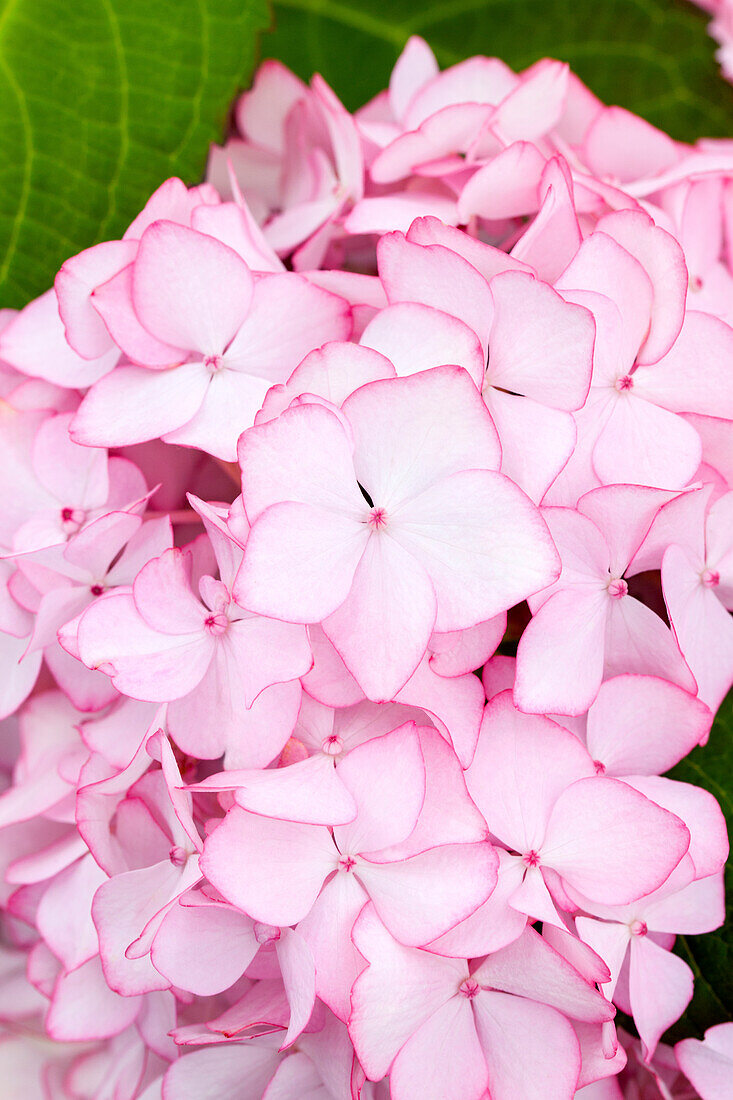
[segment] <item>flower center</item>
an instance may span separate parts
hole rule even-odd
[[[640,920],[634,920],[629,926],[630,933],[635,936],[643,937],[647,935],[648,931],[647,924]]]
[[[222,369],[223,363],[222,355],[207,355],[204,359],[204,365],[211,373],[215,373]]]
[[[68,507],[64,507],[61,511],[61,518],[62,524],[66,533],[73,533],[79,530],[85,519],[85,511]]]
[[[253,929],[256,941],[260,944],[263,945],[279,940],[281,936],[281,931],[279,927],[255,921]]]
[[[634,384],[633,377],[627,374],[618,379],[615,384],[615,387],[618,392],[623,392],[632,389]]]
[[[220,636],[226,631],[229,623],[227,616],[220,611],[219,613],[209,615],[204,622],[205,629],[213,636]]]
[[[595,770],[597,775],[601,775],[605,774],[606,770],[605,764],[598,760],[594,760],[593,762]]]
[[[539,866],[540,862],[540,858],[539,854],[534,850],[529,851],[523,858],[528,867],[535,867]]]
[[[628,592],[628,583],[622,578],[612,578],[608,583],[607,587],[608,595],[613,599],[620,599],[626,596]]]
[[[387,519],[385,510],[380,507],[373,507],[367,520],[368,526],[375,530],[380,530],[386,526]]]
[[[104,586],[100,584],[93,584],[90,589],[92,595],[96,597],[102,595],[104,591]]]
[[[350,856],[343,856],[338,863],[339,869],[350,873],[356,865],[356,860]]]
[[[702,289],[703,285],[702,279],[698,276],[691,276],[689,279],[689,287],[690,291],[697,293]]]
[[[184,866],[187,861],[188,855],[185,849],[180,846],[172,846],[169,852],[169,859],[172,865],[179,868]]]
[[[468,978],[461,983],[458,990],[459,995],[471,999],[475,998],[480,991],[479,983],[473,978]]]
[[[704,587],[711,588],[717,587],[720,582],[720,577],[719,572],[705,568],[700,576],[701,582]]]
[[[321,746],[322,751],[329,756],[336,756],[342,752],[343,748],[343,741],[338,735],[332,734],[324,739]]]

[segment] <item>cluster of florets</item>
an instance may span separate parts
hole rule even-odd
[[[0,322],[2,764],[8,781],[0,798],[3,1072],[21,1083],[18,1095],[86,1100],[514,1100],[644,1096],[726,1097],[733,1046],[727,1029],[673,1050],[659,1040],[692,998],[693,974],[671,949],[676,935],[705,933],[723,923],[724,817],[710,793],[661,775],[705,739],[733,674],[733,380],[732,155],[724,148],[683,146],[622,109],[605,107],[560,63],[546,60],[517,76],[499,60],[477,57],[441,73],[424,41],[410,40],[385,92],[352,117],[318,76],[309,88],[275,62],[265,64],[236,108],[238,135],[211,154],[210,182],[188,190],[178,179],[163,184],[120,240],[100,244],[64,263],[53,290]],[[639,1038],[615,1027],[616,1006],[632,1017]]]

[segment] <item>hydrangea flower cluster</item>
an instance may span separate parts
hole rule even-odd
[[[733,1024],[670,1049],[659,1040],[692,998],[692,971],[671,949],[676,935],[705,933],[724,922],[722,870],[728,849],[723,813],[710,793],[661,775],[705,739],[733,675],[733,328],[733,155],[726,144],[681,145],[624,109],[603,106],[562,63],[546,60],[517,75],[499,60],[477,57],[440,73],[426,43],[411,38],[384,92],[352,117],[319,76],[308,87],[276,62],[266,62],[236,108],[237,136],[212,152],[206,184],[163,183],[121,239],[97,245],[64,263],[53,288],[19,312],[0,314],[2,791],[0,795],[2,1076],[24,1100],[546,1100],[729,1096]],[[638,1039],[613,1023],[617,1007],[634,1019]]]

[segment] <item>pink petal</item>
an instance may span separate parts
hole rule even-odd
[[[414,188],[396,192],[388,196],[369,197],[361,199],[353,208],[344,222],[344,229],[350,234],[373,233],[383,234],[394,231],[407,232],[416,217],[428,215],[437,217],[451,225],[457,225],[459,218],[454,197],[436,189],[429,184],[423,189]]]
[[[477,1033],[486,1058],[489,1076],[488,1087],[492,1100],[515,1100],[519,1097],[536,1100],[551,1096],[557,1100],[572,1100],[580,1070],[580,1057],[577,1039],[569,1022],[553,1008],[504,993],[482,991],[473,1002]]]
[[[251,306],[248,315],[226,350],[224,361],[227,367],[238,372],[248,373],[272,382],[284,382],[307,354],[327,341],[349,339],[352,329],[351,309],[345,300],[314,285],[299,275],[285,273],[262,277],[255,283]]]
[[[161,924],[166,912],[181,893],[200,878],[196,858],[182,868],[169,860],[116,875],[106,881],[97,891],[92,907],[92,915],[99,935],[100,951],[105,977],[110,987],[125,996],[168,988],[169,982],[155,970],[148,954],[126,953],[141,938],[140,946],[149,950],[149,944],[142,941],[141,936],[150,940]]]
[[[414,672],[424,655],[435,624],[436,608],[435,593],[429,577],[420,563],[387,534],[376,532],[367,542],[353,576],[353,582],[346,598],[334,612],[324,619],[323,628],[345,664],[367,696],[377,702],[392,701]],[[334,561],[327,583],[333,596],[338,577]],[[324,523],[321,523],[318,544],[322,547]]]
[[[506,845],[524,854],[542,844],[548,820],[557,799],[570,783],[594,773],[592,761],[584,747],[576,737],[544,716],[523,714],[515,708],[509,690],[492,698],[485,709],[478,746],[472,763],[465,773],[469,792],[486,819],[490,831]]]
[[[236,107],[237,129],[256,145],[279,152],[284,151],[286,119],[295,103],[307,96],[308,90],[305,84],[283,64],[275,60],[266,60],[257,71],[252,89],[241,96]]]
[[[65,328],[66,338],[71,347],[85,359],[93,360],[107,353],[112,345],[110,334],[92,304],[91,297],[95,288],[106,282],[115,274],[133,261],[137,252],[137,243],[132,241],[107,241],[85,250],[65,262],[61,267],[55,279],[55,288],[58,300],[58,310]]]
[[[531,269],[519,260],[515,259],[504,251],[469,235],[462,230],[445,224],[434,216],[423,216],[415,219],[407,233],[408,241],[421,245],[442,245],[465,259],[488,280],[498,273],[511,270],[526,271],[531,273]]]
[[[221,1100],[222,1094],[236,1095],[236,1090],[249,1089],[253,1095],[261,1095],[275,1072],[279,1059],[276,1049],[247,1043],[230,1043],[193,1051],[173,1062],[166,1073],[164,1082],[165,1100]]]
[[[255,937],[251,921],[241,913],[227,906],[196,902],[196,895],[188,895],[183,905],[181,900],[168,911],[156,935],[151,952],[153,965],[174,985],[202,997],[210,996],[227,989],[239,979],[261,946]]]
[[[403,378],[385,379],[363,387],[346,400],[342,409],[354,431],[356,475],[379,508],[394,509],[440,479],[468,469],[496,470],[501,457],[495,429],[479,393],[464,369],[448,366],[442,366]]]
[[[588,750],[595,761],[602,762],[606,774],[622,776],[636,774],[654,775],[666,772],[695,746],[706,738],[712,717],[709,710],[699,699],[666,680],[656,677],[623,675],[604,682],[588,714],[587,735]]]
[[[109,988],[105,981],[99,962],[96,956],[75,970],[61,976],[57,982],[46,1022],[49,1034],[56,1041],[85,1041],[108,1038],[121,1032],[132,1023],[139,1011],[141,1002],[139,997],[120,997]]]
[[[429,944],[428,949],[432,952],[454,958],[478,958],[492,951],[496,951],[519,938],[527,924],[527,916],[511,907],[509,900],[521,883],[525,868],[521,861],[508,855],[503,849],[497,849],[499,860],[497,884],[487,900],[475,912]]]
[[[435,627],[439,632],[469,627],[500,613],[553,582],[559,574],[559,560],[543,519],[533,504],[508,478],[490,471],[467,470],[442,479],[394,511],[394,537],[426,568],[436,592],[438,609]]]
[[[252,528],[241,567],[235,583],[234,595],[240,606],[264,615],[295,623],[318,623],[341,607],[356,585],[356,575],[375,540],[369,540],[369,527],[357,518],[318,506],[287,502],[275,504],[261,515]],[[366,623],[360,621],[360,633],[367,629]]]
[[[500,103],[492,120],[492,127],[507,141],[522,139],[533,141],[540,139],[557,125],[562,115],[567,90],[569,71],[567,64],[544,58],[523,72],[519,85]]]
[[[650,216],[644,212],[626,210],[606,215],[599,223],[598,228],[612,237],[640,262],[651,279],[654,292],[650,327],[639,353],[639,363],[654,363],[671,348],[682,327],[688,286],[688,273],[681,247],[672,235],[654,224]],[[637,122],[643,121],[632,116]]]
[[[0,360],[28,376],[42,378],[54,384],[73,389],[90,385],[112,370],[119,357],[118,348],[108,347],[98,358],[86,359],[77,354],[67,343],[62,322],[59,316],[57,296],[52,289],[31,302],[4,328],[0,337]]]
[[[349,1031],[360,1061],[370,1079],[379,1080],[387,1073],[393,1060],[402,1047],[426,1020],[453,998],[459,985],[468,975],[466,960],[449,960],[399,944],[382,925],[372,905],[364,908],[355,925],[353,935],[355,945],[368,964],[355,983],[352,993],[352,1013],[349,1023]],[[384,1012],[384,1005],[390,1005],[390,1014]]]
[[[413,35],[409,38],[392,71],[389,83],[389,102],[393,114],[398,120],[403,117],[411,101],[420,89],[426,85],[431,79],[437,76],[439,71],[437,62],[428,44],[421,37]]]
[[[336,868],[338,853],[327,830],[323,827],[260,817],[235,806],[207,839],[201,863],[202,871],[222,895],[257,921],[282,926],[294,925],[307,914],[317,897],[325,877]],[[237,851],[237,859],[232,862],[231,853]],[[273,866],[279,868],[273,876]]]
[[[390,931],[401,943],[416,946],[428,943],[473,913],[488,898],[496,883],[498,860],[495,849],[487,843],[438,846],[398,862],[386,863],[359,862],[355,872],[369,893],[379,917]]]
[[[568,265],[581,243],[582,237],[574,205],[572,181],[559,158],[552,158],[543,170],[539,191],[545,193],[536,217],[512,249],[512,258],[530,265],[542,279],[553,284]]]
[[[477,336],[459,320],[429,306],[406,302],[393,305],[379,312],[367,326],[361,337],[361,344],[378,351],[394,364],[398,376],[404,376],[447,364],[464,367],[478,388],[482,387],[485,365],[483,353]]]
[[[233,621],[220,642],[219,664],[228,671],[233,697],[245,699],[245,706],[250,707],[262,691],[273,684],[295,679],[309,670],[312,665],[312,657],[305,630],[302,626],[254,616]],[[238,678],[241,684],[241,691],[234,687]]]
[[[626,781],[651,800],[677,816],[684,822],[690,833],[690,843],[688,854],[694,865],[696,879],[720,873],[730,852],[724,818],[720,807],[714,796],[704,788],[658,776],[633,776]]]
[[[355,748],[342,759],[337,770],[339,780],[352,794],[358,812],[350,824],[340,825],[334,830],[334,840],[342,853],[363,853],[376,852],[405,840],[412,833],[422,808],[425,796],[425,767],[416,725],[409,722],[391,732],[371,740]]]
[[[243,498],[248,520],[252,524],[272,504],[290,501],[335,509],[346,515],[362,516],[365,511],[363,498],[358,489],[353,469],[353,445],[342,423],[333,412],[318,404],[308,404],[289,409],[271,423],[260,425],[246,432],[240,440],[238,451],[244,486]]]
[[[270,248],[258,224],[243,197],[239,196],[235,202],[224,202],[218,205],[204,205],[196,207],[192,212],[191,227],[200,232],[216,238],[234,250],[253,272],[281,273],[285,270],[284,265]]]
[[[632,388],[616,395],[611,414],[599,436],[593,451],[593,467],[599,479],[606,484],[626,482],[655,486],[683,487],[693,478],[702,457],[702,445],[696,430],[681,417],[637,396]]]
[[[151,628],[164,634],[175,635],[199,632],[204,633],[204,622],[207,616],[207,610],[191,591],[191,556],[176,548],[167,550],[161,557],[148,562],[135,579],[133,586],[133,596],[137,608]]]
[[[583,714],[595,699],[602,680],[604,643],[610,601],[605,591],[572,587],[555,593],[540,607],[522,634],[517,652],[515,695],[517,705],[526,711],[576,715]]]
[[[211,650],[205,639],[195,634],[164,635],[148,626],[137,611],[131,594],[119,590],[95,602],[84,615],[79,625],[78,642],[81,659],[90,669],[103,667],[119,690],[136,698],[168,701],[185,695],[204,675],[211,659]]]
[[[480,983],[492,989],[526,997],[550,1005],[571,1018],[591,1022],[601,1022],[613,1019],[614,1009],[598,991],[593,983],[584,979],[573,966],[560,955],[531,927],[527,927],[521,936],[512,943],[489,955],[471,975]]]
[[[485,400],[496,426],[502,446],[502,459],[501,472],[513,481],[534,501],[539,503],[573,453],[577,435],[576,426],[572,414],[543,405],[528,398],[491,387],[485,391]],[[526,446],[526,439],[532,439],[532,448]]]
[[[92,899],[96,890],[106,879],[105,874],[89,853],[58,874],[50,883],[39,904],[36,918],[39,931],[47,945],[62,962],[66,971],[73,970],[98,954],[99,944],[91,913]]]
[[[474,215],[494,220],[532,213],[537,209],[539,202],[538,190],[546,159],[536,146],[526,141],[518,141],[511,144],[471,176],[462,191],[459,200],[459,212],[462,222],[466,222]]]
[[[299,931],[288,928],[276,943],[277,956],[290,1009],[290,1018],[288,1027],[281,1049],[290,1045],[296,1040],[308,1023],[314,1008],[316,993],[316,970],[313,955],[309,946]]]
[[[143,325],[158,339],[172,346],[211,355],[222,354],[247,316],[253,292],[253,278],[247,266],[233,250],[212,238],[171,222],[153,222],[143,233],[134,266],[132,294],[135,311]]]
[[[430,645],[431,653],[430,668],[439,675],[445,677],[457,677],[476,670],[485,664],[495,652],[506,631],[506,618],[504,614],[500,614],[486,621],[461,631],[433,635]]]
[[[605,674],[609,677],[628,672],[656,676],[669,680],[690,692],[696,692],[696,681],[680,651],[674,636],[659,617],[644,604],[629,596],[612,602],[607,623],[605,663]]]
[[[662,507],[678,496],[674,491],[666,491],[637,484],[603,486],[585,494],[578,502],[578,511],[589,518],[602,533],[610,552],[609,572],[620,577],[626,570]]]
[[[443,735],[452,746],[462,765],[466,767],[473,757],[483,709],[483,699],[476,689],[476,677],[471,673],[449,678],[439,675],[433,669],[430,660],[426,654],[411,677],[394,698],[400,702],[417,706],[430,714]]]
[[[677,146],[667,135],[638,116],[620,107],[605,107],[598,115],[586,134],[583,150],[583,155],[592,170],[600,176],[614,178],[622,182],[629,182],[647,175],[655,175],[672,166],[678,159]]]
[[[689,966],[680,958],[656,944],[648,937],[634,937],[631,944],[629,979],[629,991],[634,1020],[640,1036],[647,1059],[651,1059],[662,1035],[682,1014],[692,998],[693,990],[693,974]]]
[[[472,265],[441,245],[420,246],[412,243],[400,233],[390,233],[382,237],[377,248],[379,272],[391,304],[398,302],[416,302],[431,306],[455,316],[475,332],[485,350],[488,343],[488,334],[492,313],[491,295],[487,284]]]
[[[577,253],[556,284],[556,288],[562,292],[566,290],[594,291],[610,299],[619,309],[623,322],[623,330],[617,352],[619,361],[627,370],[631,368],[649,329],[653,303],[653,286],[643,267],[631,254],[605,233],[597,231],[585,239]]]
[[[506,272],[495,277],[490,284],[494,305],[494,319],[491,330],[488,380],[494,385],[529,397],[551,407],[569,410],[580,408],[585,401],[590,383],[595,327],[592,315],[582,307],[567,303],[548,285],[520,272]]]
[[[551,815],[542,851],[542,860],[558,871],[571,887],[603,904],[624,904],[649,893],[663,883],[689,848],[689,832],[679,819],[618,780],[605,778],[586,778],[572,784],[559,796]]]
[[[362,968],[362,960],[352,941],[351,933],[357,917],[370,898],[353,874],[338,873],[324,888],[307,916],[299,924],[298,931],[304,937],[312,952],[316,968],[316,993],[341,1020],[347,1021],[349,1017],[351,988]]]
[[[106,503],[110,489],[107,456],[103,449],[92,447],[80,447],[69,439],[70,413],[48,418],[39,428],[35,440],[32,453],[33,468],[39,481],[60,502],[69,503],[86,510],[100,507]]]
[[[238,714],[238,731],[236,737],[230,737],[225,750],[225,766],[229,768],[263,768],[279,756],[293,731],[301,702],[302,692],[300,681],[288,681],[265,689],[257,698],[250,709]]]
[[[504,62],[497,58],[489,58],[477,56],[461,62],[438,74],[435,79],[424,85],[411,101],[408,112],[403,121],[404,126],[412,128],[419,125],[422,120],[449,103],[498,103],[518,84],[519,79]]]
[[[186,358],[186,351],[157,339],[144,327],[135,311],[132,298],[134,264],[130,263],[92,291],[91,304],[95,313],[103,323],[115,344],[132,362],[151,368],[163,368],[183,362]]]
[[[267,381],[247,374],[227,369],[223,369],[211,375],[201,406],[185,424],[163,434],[165,443],[178,444],[197,448],[225,461],[235,461],[237,456],[237,442],[241,432],[252,426],[269,387]]]
[[[733,1067],[733,1049],[731,1042],[733,1035],[733,1026],[729,1023],[723,1023],[707,1029],[703,1042],[693,1039],[682,1040],[675,1047],[675,1054],[679,1065],[701,1095],[706,1096],[713,1100],[724,1100],[725,1094],[729,1088],[731,1071]]]
[[[688,311],[678,337],[667,354],[651,367],[637,370],[635,377],[635,384],[640,395],[674,412],[690,412],[725,418],[733,418],[733,392],[727,367],[733,353],[733,330],[721,320],[707,313]]]
[[[234,790],[236,803],[252,813],[278,819],[317,825],[342,825],[356,817],[357,805],[331,758],[321,753],[305,760],[283,767],[273,769],[231,770],[208,777],[195,786],[199,790]]]
[[[395,1100],[423,1100],[431,1095],[446,1100],[480,1100],[486,1094],[487,1070],[469,1001],[463,997],[454,997],[431,1016],[400,1050],[390,1073],[391,1093]]]
[[[71,429],[72,439],[86,446],[124,446],[156,438],[185,424],[195,415],[205,398],[210,378],[208,370],[199,362],[191,362],[171,369],[155,371],[135,366],[118,368],[95,385],[86,396],[73,419]]]

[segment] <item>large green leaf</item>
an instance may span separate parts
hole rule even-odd
[[[160,182],[174,173],[193,183],[201,178],[210,141],[221,139],[233,95],[249,80],[254,62],[257,32],[269,24],[268,0],[0,0],[0,306],[22,305],[49,285],[64,258],[97,241],[118,236]]]
[[[679,937],[675,950],[691,967],[695,975],[695,991],[693,999],[685,1015],[671,1031],[668,1038],[676,1040],[693,1034],[698,1034],[711,1025],[733,1019],[733,864],[729,863],[726,878],[727,918],[724,928],[706,935]],[[668,774],[673,778],[705,787],[717,798],[726,817],[729,833],[733,838],[733,693],[731,693],[718,712],[707,746],[697,748]]]
[[[319,70],[352,110],[385,86],[393,62],[409,34],[418,33],[429,41],[443,67],[477,52],[500,56],[515,68],[523,68],[545,55],[565,60],[607,102],[627,106],[682,140],[693,140],[702,135],[733,136],[733,90],[720,79],[714,56],[715,45],[706,33],[707,16],[685,0],[389,0],[274,0],[276,33],[263,42],[264,54],[282,59],[304,78]]]

